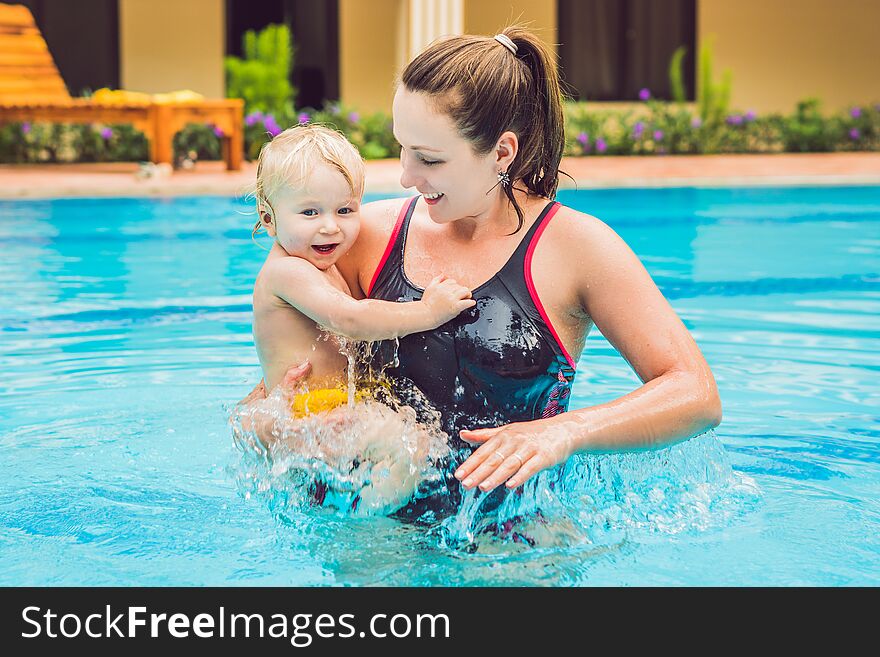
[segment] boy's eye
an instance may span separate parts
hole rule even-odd
[[[318,211],[315,209],[307,209],[302,212],[303,215],[311,217],[316,216],[318,215]]]
[[[344,215],[354,212],[354,208],[345,207],[338,210],[339,214],[343,214]]]

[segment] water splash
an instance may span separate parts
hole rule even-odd
[[[320,506],[335,515],[387,515],[413,501],[443,491],[449,472],[469,455],[470,449],[452,449],[449,437],[441,431],[441,418],[415,386],[395,386],[395,394],[382,382],[384,369],[396,362],[397,344],[354,343],[334,337],[348,364],[348,405],[299,419],[290,418],[289,402],[279,390],[254,406],[235,409],[233,434],[243,456],[235,477],[244,496],[259,496],[279,518]],[[732,469],[724,449],[713,430],[691,439],[662,449],[632,453],[573,456],[566,464],[542,472],[512,493],[501,487],[489,494],[461,489],[461,500],[452,513],[438,519],[431,510],[418,518],[441,549],[473,554],[515,554],[523,550],[597,549],[654,536],[699,532],[726,525],[761,498],[753,479]],[[271,447],[260,441],[252,427],[267,420],[271,426]],[[371,387],[366,400],[361,395],[366,381]],[[493,424],[504,424],[505,418],[498,416]]]
[[[457,513],[440,524],[439,539],[442,547],[472,553],[515,553],[524,549],[566,549],[591,546],[609,546],[629,541],[650,541],[654,536],[701,532],[725,526],[750,510],[762,495],[753,479],[731,467],[723,445],[712,430],[691,439],[659,450],[631,453],[574,456],[564,465],[542,472],[513,493],[497,490],[487,495],[475,489],[466,492]]]
[[[241,454],[241,459],[231,472],[245,498],[256,496],[264,499],[275,515],[316,506],[334,510],[336,514],[377,515],[390,513],[415,498],[428,494],[442,478],[440,466],[449,455],[447,436],[439,428],[439,417],[433,425],[417,421],[415,409],[393,400],[386,388],[379,386],[368,395],[349,396],[348,404],[334,409],[297,418],[292,416],[290,394],[278,387],[265,399],[234,409],[230,419],[234,442]],[[309,392],[304,387],[300,394]]]

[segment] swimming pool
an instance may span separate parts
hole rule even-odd
[[[0,473],[0,585],[840,585],[880,583],[880,385],[880,187],[605,190],[560,193],[560,201],[608,221],[635,250],[698,342],[718,379],[725,419],[715,432],[656,453],[584,457],[568,465],[565,489],[546,503],[577,528],[576,539],[539,550],[502,542],[474,552],[460,548],[467,538],[467,514],[428,530],[385,518],[354,518],[292,507],[255,479],[233,444],[226,421],[228,410],[260,377],[250,333],[250,289],[264,253],[251,242],[246,203],[226,198],[0,201]],[[572,408],[605,402],[636,388],[639,379],[595,330],[579,364]]]

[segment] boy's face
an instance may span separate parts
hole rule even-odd
[[[354,198],[348,184],[342,174],[331,166],[322,164],[313,170],[304,185],[282,187],[271,198],[275,221],[269,212],[261,211],[261,220],[268,233],[289,255],[304,258],[321,270],[326,270],[351,248],[358,236],[360,225],[359,213],[360,199]]]

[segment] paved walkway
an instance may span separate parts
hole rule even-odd
[[[561,168],[574,178],[579,188],[614,187],[800,185],[849,184],[880,185],[880,153],[828,153],[812,154],[604,157],[566,158]],[[201,162],[193,170],[171,172],[145,179],[137,177],[139,165],[135,163],[44,165],[0,165],[0,198],[44,198],[112,196],[242,195],[249,191],[255,175],[255,165],[247,162],[239,172],[226,172],[221,162]],[[367,162],[367,192],[386,194],[405,194],[399,184],[399,164],[397,159]],[[563,175],[560,186],[571,188],[574,184]]]

